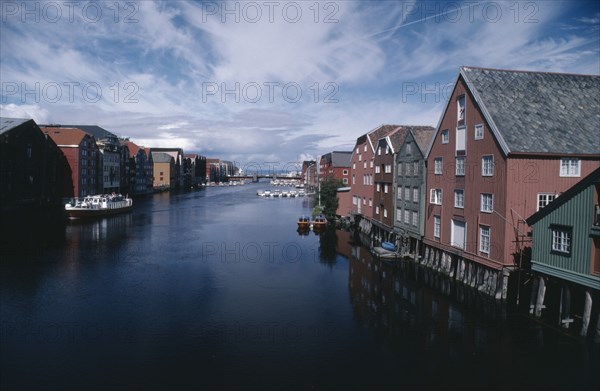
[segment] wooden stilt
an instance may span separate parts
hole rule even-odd
[[[588,290],[586,290],[585,294],[585,298],[583,316],[582,318],[583,322],[581,332],[581,336],[586,337],[588,332],[588,329],[590,321],[592,305],[592,299],[590,294]],[[600,314],[599,316],[599,320],[598,324],[600,327]]]
[[[546,291],[545,281],[543,277],[539,277],[539,285],[537,298],[535,310],[535,317],[541,317],[544,302],[545,291]]]
[[[536,301],[539,287],[539,279],[537,278],[533,278],[532,281],[532,289],[531,293],[529,310],[529,314],[532,315],[534,314],[534,310],[536,305]]]

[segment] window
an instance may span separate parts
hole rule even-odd
[[[384,184],[384,193],[386,193],[387,195],[388,191],[388,185],[386,184]]]
[[[440,238],[441,230],[441,220],[439,216],[434,216],[434,237],[439,238]]]
[[[441,157],[434,159],[434,174],[438,175],[442,174],[443,169],[442,167],[443,161]]]
[[[358,155],[359,151],[359,147],[356,148],[356,152]],[[366,145],[365,144],[365,146],[366,146]]]
[[[397,208],[396,215],[396,220],[399,222],[403,221],[402,220],[402,210],[401,208]]]
[[[456,157],[456,176],[465,176],[465,157]]]
[[[456,129],[456,149],[457,153],[463,153],[463,155],[466,148],[466,128],[465,126],[461,126]]]
[[[387,210],[385,207],[383,210],[383,216],[386,217],[387,217]]]
[[[354,169],[356,169],[356,165],[354,161],[352,167]]]
[[[407,155],[411,155],[412,153],[412,143],[410,142],[409,141],[406,145],[406,153]]]
[[[377,152],[378,155],[381,155],[381,147],[378,147]]]
[[[376,206],[375,211],[376,214],[379,214],[379,206]]]
[[[567,227],[552,227],[552,251],[565,254],[570,254],[571,248],[571,229]]]
[[[418,203],[419,201],[419,189],[420,188],[416,187],[414,188],[413,189],[413,202]]]
[[[367,145],[365,144],[363,149],[365,153],[367,150]]]
[[[442,189],[431,189],[430,198],[430,203],[440,205],[442,205]]]
[[[347,178],[343,178],[342,181],[344,184],[348,184],[348,179]]]
[[[404,197],[405,201],[410,201],[411,197],[410,191],[411,191],[410,187],[405,187],[404,190]]]
[[[406,176],[412,176],[412,165],[409,163],[407,163],[406,166]]]
[[[446,130],[442,130],[442,144],[446,144],[449,143],[449,132],[446,128]]]
[[[380,190],[380,185],[378,182],[376,185],[376,191],[379,192]]]
[[[365,168],[367,168],[367,163],[365,160],[363,163],[363,168],[367,169]]]
[[[357,198],[358,197],[354,196],[353,195],[352,200],[353,205],[357,205]]]
[[[491,155],[489,156],[483,156],[482,159],[482,176],[493,176],[494,172],[494,165],[493,156]]]
[[[362,161],[362,156],[360,153],[358,156],[358,160],[361,161]]]
[[[483,193],[481,195],[481,206],[480,208],[481,212],[492,213],[493,211],[493,194]]]
[[[417,225],[418,227],[418,213],[417,211],[413,211],[412,214],[412,225],[416,227]]]
[[[561,158],[560,177],[580,177],[580,160],[576,158]]]
[[[398,200],[402,200],[403,188],[402,186],[398,185],[397,188],[397,196]]]
[[[371,160],[370,163],[370,168],[373,168],[373,160]]]
[[[490,227],[488,226],[484,226],[480,225],[479,230],[479,251],[486,254],[489,254],[490,250]]]
[[[348,170],[346,169],[343,170],[343,175],[348,175]]]
[[[403,174],[402,168],[402,164],[401,162],[397,164],[397,174],[398,176],[402,176]]]
[[[537,204],[537,210],[538,210],[544,207],[554,200],[558,195],[557,195],[553,193],[538,193],[537,198],[538,203]]]
[[[420,162],[417,161],[413,162],[413,174],[414,176],[418,176],[419,174],[419,163]]]
[[[369,207],[372,207],[372,200],[373,199],[369,198]]]
[[[404,222],[405,224],[409,224],[410,222],[410,211],[408,210],[404,210]]]
[[[464,208],[464,190],[460,189],[458,189],[454,191],[454,206],[457,208]]]
[[[385,173],[391,173],[392,169],[392,168],[391,164],[387,164],[386,166],[385,164]]]
[[[465,109],[466,111],[465,102],[465,96],[463,95],[458,97],[457,102],[457,122],[460,126],[460,124],[464,124],[465,118]]]
[[[353,173],[352,180],[352,184],[354,185],[356,183],[355,179],[355,175]]]
[[[484,131],[483,124],[477,124],[475,127],[475,132],[474,136],[475,140],[479,140],[483,139],[484,135],[483,129]]]
[[[382,171],[380,171],[380,166],[376,166],[375,169],[375,173],[378,174]]]
[[[465,248],[466,236],[466,222],[452,219],[451,246],[457,247],[463,249]]]
[[[363,205],[366,205],[366,197],[363,197],[362,202]]]

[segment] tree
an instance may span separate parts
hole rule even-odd
[[[337,195],[337,189],[343,186],[343,181],[336,179],[332,176],[328,176],[320,185],[320,189],[315,194],[315,208],[314,213],[317,214],[322,213],[326,216],[328,220],[332,220],[335,217],[339,202]],[[319,209],[319,202],[321,207]],[[319,201],[319,195],[320,197],[320,202]]]

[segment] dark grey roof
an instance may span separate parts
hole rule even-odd
[[[428,147],[435,134],[435,130],[433,127],[425,126],[421,126],[419,127],[413,127],[410,129],[412,133],[414,139],[420,150],[423,155],[427,152]]]
[[[10,118],[4,117],[0,117],[0,134],[1,134],[19,126],[22,124],[33,120],[31,119]]]
[[[352,152],[350,151],[347,152],[343,151],[333,151],[331,154],[332,163],[333,167],[350,167],[351,163]]]
[[[166,153],[162,152],[151,152],[153,161],[156,163],[168,163],[173,160],[172,156]]]
[[[600,154],[600,76],[504,70],[469,67],[461,67],[460,74],[464,79],[506,154],[513,152],[536,153],[585,154]]]

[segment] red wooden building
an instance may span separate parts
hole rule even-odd
[[[509,273],[528,260],[524,257],[531,245],[526,218],[550,202],[600,165],[600,141],[597,116],[600,111],[600,77],[592,76],[461,67],[452,93],[443,112],[427,156],[427,185],[428,197],[423,262],[498,298],[505,298]]]

